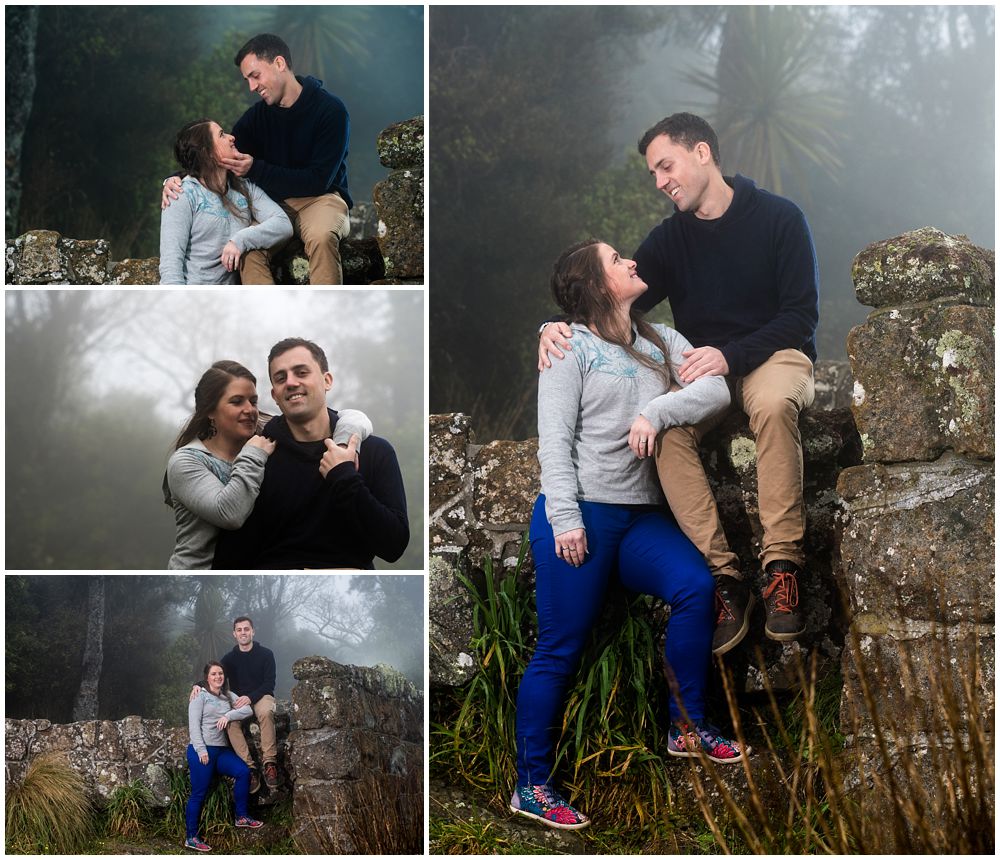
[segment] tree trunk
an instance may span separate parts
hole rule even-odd
[[[5,168],[5,233],[8,238],[16,237],[21,193],[20,167],[21,145],[32,109],[36,78],[35,73],[35,48],[39,12],[37,6],[7,6],[5,10],[6,37]]]
[[[88,592],[87,627],[82,679],[73,707],[73,721],[96,719],[98,715],[98,688],[103,664],[103,642],[105,619],[105,578],[101,576],[91,577]]]

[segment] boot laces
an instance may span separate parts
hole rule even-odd
[[[794,571],[779,571],[771,574],[771,581],[764,592],[764,598],[768,599],[774,594],[774,611],[787,613],[793,611],[798,604],[797,580]]]
[[[735,616],[728,603],[717,588],[715,594],[718,614],[716,624],[718,626],[730,621],[735,621]]]

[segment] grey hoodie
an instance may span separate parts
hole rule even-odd
[[[217,728],[216,724],[219,718],[225,716],[231,721],[238,721],[250,717],[254,711],[249,703],[238,709],[231,707],[237,698],[232,692],[227,693],[228,698],[218,698],[203,688],[196,698],[189,703],[189,730],[190,742],[199,756],[207,753],[207,746],[229,746],[226,732]]]
[[[704,376],[689,385],[681,381],[675,371],[685,361],[681,352],[693,348],[680,333],[663,325],[654,325],[666,344],[673,378],[682,390],[666,393],[661,375],[637,362],[621,347],[602,340],[582,324],[573,324],[572,350],[540,373],[538,396],[539,459],[541,466],[541,487],[546,500],[546,515],[555,535],[584,526],[578,500],[618,504],[663,504],[663,497],[651,457],[639,460],[627,445],[630,427],[640,413],[659,431],[668,427],[695,424],[729,406],[730,391],[723,376]],[[635,348],[662,361],[663,356],[650,342],[636,335]]]
[[[246,219],[239,219],[224,207],[220,198],[194,178],[187,176],[182,181],[183,194],[161,213],[160,266],[161,284],[185,284],[204,285],[236,283],[236,272],[227,272],[221,262],[222,249],[231,239],[243,254],[249,250],[274,247],[292,236],[292,225],[286,213],[258,187],[251,183],[247,183],[256,218],[259,223],[247,227]],[[230,189],[226,196],[243,212],[247,209],[246,198]]]

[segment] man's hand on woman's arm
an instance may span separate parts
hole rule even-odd
[[[572,331],[568,323],[557,321],[546,323],[539,335],[538,366],[539,373],[552,365],[548,353],[560,359],[564,359],[564,350],[572,350],[569,340],[572,336]]]

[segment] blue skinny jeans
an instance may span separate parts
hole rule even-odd
[[[580,501],[588,547],[587,561],[577,568],[556,556],[554,535],[545,515],[543,495],[535,503],[529,534],[536,572],[536,598],[538,618],[538,643],[518,690],[516,727],[518,786],[549,783],[552,773],[567,689],[577,669],[592,628],[601,613],[610,577],[617,571],[626,589],[662,598],[671,608],[665,644],[665,658],[676,680],[676,690],[691,720],[702,721],[714,626],[714,580],[701,554],[681,531],[666,510],[650,506],[626,506]],[[672,694],[669,707],[671,721],[681,719],[680,705]]]
[[[209,761],[206,765],[201,764],[198,754],[189,743],[187,754],[192,790],[186,808],[186,838],[197,836],[200,814],[215,772],[235,778],[234,793],[234,802],[237,818],[247,816],[250,778],[249,768],[229,747],[207,746]]]

